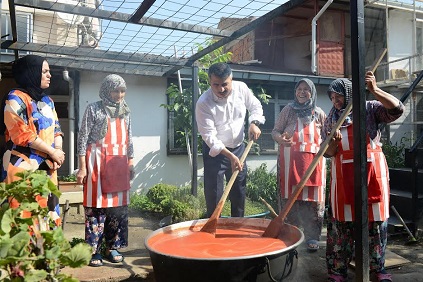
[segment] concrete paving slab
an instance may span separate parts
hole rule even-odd
[[[137,214],[130,213],[129,222],[129,246],[120,250],[125,258],[124,263],[111,263],[103,259],[104,266],[100,267],[93,267],[87,266],[75,269],[67,267],[61,270],[64,273],[69,274],[81,281],[101,282],[106,281],[152,281],[153,274],[153,270],[148,252],[144,246],[144,238],[150,234],[154,230],[158,228],[158,220],[146,217],[142,217]],[[84,238],[84,214],[70,213],[67,220],[64,231],[65,237],[70,241],[74,238]]]
[[[61,271],[72,275],[81,281],[99,282],[108,281],[143,281],[154,282],[154,271],[152,267],[148,252],[145,248],[144,243],[144,239],[153,231],[159,228],[159,219],[144,216],[136,212],[131,212],[129,217],[130,231],[128,248],[122,249],[121,252],[125,257],[124,263],[120,264],[114,264],[104,261],[104,266],[95,268],[87,266],[77,269],[65,268]],[[393,277],[393,281],[410,282],[423,282],[423,244],[410,247],[403,244],[399,241],[390,244],[388,239],[388,247],[390,256],[397,258],[402,258],[410,262],[395,266],[389,270]],[[323,231],[319,250],[313,253],[308,253],[304,243],[297,248],[298,254],[298,261],[297,270],[289,277],[289,281],[310,281],[312,282],[327,281],[327,274],[325,256],[326,239],[325,237],[326,231]],[[83,214],[70,214],[64,231],[66,238],[70,241],[73,237],[78,238],[84,238],[84,233]],[[354,268],[349,268],[349,281],[355,281]]]

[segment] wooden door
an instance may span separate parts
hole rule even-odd
[[[344,18],[342,12],[330,11],[326,11],[318,21],[318,41],[317,39],[318,47],[318,62],[317,69],[318,75],[333,76],[337,76],[344,77],[344,57],[345,47]]]

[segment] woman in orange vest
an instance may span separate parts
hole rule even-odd
[[[379,124],[393,122],[401,116],[404,110],[403,104],[395,97],[377,87],[375,77],[372,72],[367,72],[365,78],[368,89],[378,100],[366,101],[366,127],[368,182],[368,203],[370,272],[377,277],[377,281],[391,282],[391,275],[387,273],[384,266],[385,262],[385,253],[387,241],[387,222],[389,215],[389,184],[388,167],[380,143],[381,133],[378,128]],[[353,135],[353,117],[351,112],[331,142],[324,156],[332,158],[330,194],[330,205],[328,216],[326,256],[329,280],[334,282],[347,281],[347,269],[353,255],[354,241],[354,187],[353,174],[354,170],[353,157],[354,152]],[[332,102],[333,106],[327,117],[324,127],[324,132],[330,132],[342,113],[343,110],[352,98],[352,84],[348,79],[338,78],[331,83],[328,90],[328,95]]]
[[[13,75],[18,87],[10,91],[3,101],[2,113],[5,127],[5,151],[3,157],[2,175],[1,180],[8,183],[18,180],[16,173],[26,170],[45,170],[53,182],[57,185],[57,171],[65,161],[65,154],[62,149],[63,135],[55,109],[54,101],[46,94],[46,90],[50,85],[51,74],[49,65],[45,58],[37,55],[27,55],[15,61],[12,67]],[[60,223],[58,198],[51,193],[47,202],[51,217],[58,225]]]
[[[85,214],[85,238],[87,243],[92,246],[93,251],[92,258],[89,265],[95,267],[103,265],[102,258],[100,251],[103,238],[106,244],[106,259],[113,263],[123,262],[124,256],[117,250],[128,246],[128,210],[130,187],[130,180],[134,177],[133,157],[134,153],[133,148],[131,128],[130,110],[124,99],[126,92],[126,84],[123,78],[115,74],[110,74],[104,79],[101,85],[99,93],[101,100],[87,105],[78,136],[77,148],[79,157],[79,168],[77,174],[77,182],[83,185],[83,203]]]
[[[294,101],[283,108],[279,115],[272,132],[273,139],[280,145],[278,161],[278,187],[279,185],[283,206],[287,201],[287,199],[292,193],[314,158],[315,154],[319,151],[321,140],[321,132],[326,115],[322,109],[316,106],[317,91],[314,84],[311,80],[304,78],[297,83],[294,89]],[[323,223],[325,203],[325,162],[322,157],[315,170],[306,183],[302,191],[287,217],[287,222],[303,229],[305,235],[308,251],[316,251],[319,247],[318,242],[320,238]]]

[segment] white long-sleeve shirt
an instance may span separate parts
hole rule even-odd
[[[218,98],[213,92],[211,87],[200,96],[196,105],[196,120],[199,132],[206,144],[210,147],[210,151],[209,155],[213,157],[217,156],[225,147],[230,148],[236,148],[243,142],[244,136],[244,123],[247,109],[249,113],[248,121],[258,120],[263,125],[265,120],[261,103],[254,95],[245,83],[238,81],[232,81],[232,92],[227,98],[223,99]]]

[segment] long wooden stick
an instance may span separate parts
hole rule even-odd
[[[231,189],[233,184],[235,181],[239,173],[239,170],[236,170],[232,175],[222,195],[220,200],[217,205],[213,213],[206,223],[201,229],[200,231],[209,233],[214,234],[216,233],[217,221],[221,214],[223,207]],[[250,140],[246,147],[242,156],[241,155],[240,163],[243,164],[252,146],[254,141]]]
[[[374,73],[376,69],[385,55],[387,51],[387,48],[383,48],[378,55],[377,59],[376,60],[372,66],[371,66],[370,70]]]
[[[418,241],[416,239],[411,232],[407,226],[403,219],[400,215],[396,209],[392,204],[391,207],[391,208],[394,212],[401,222],[403,226],[407,232],[409,236],[410,236],[412,241],[414,242]]]
[[[323,155],[326,151],[335,133],[339,129],[346,118],[349,114],[352,108],[352,100],[351,100],[340,117],[328,136],[326,138],[324,142],[322,143],[318,152],[307,169],[300,181],[296,186],[295,190],[289,197],[285,205],[279,215],[271,221],[269,225],[266,229],[262,236],[265,237],[277,238],[283,225],[285,219],[297,198],[303,189],[304,186],[315,169],[318,163]]]
[[[265,200],[261,197],[259,197],[259,200],[266,206],[270,213],[273,219],[274,218],[278,216],[278,215],[271,205]]]

